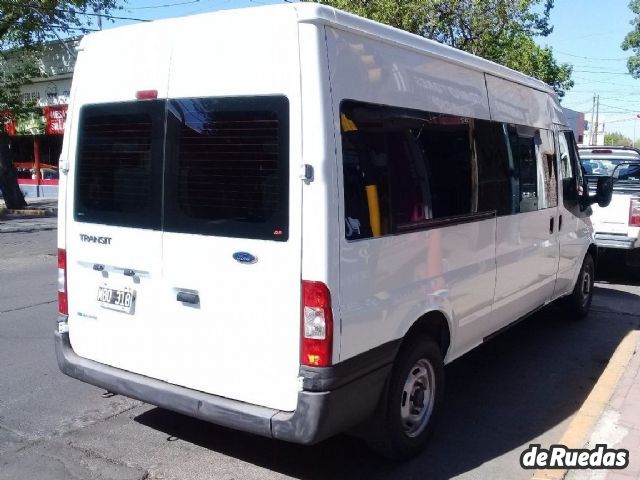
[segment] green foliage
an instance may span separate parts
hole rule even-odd
[[[636,16],[630,23],[633,27],[632,31],[627,34],[621,46],[624,51],[632,50],[634,54],[628,59],[627,64],[628,70],[634,78],[640,78],[640,0],[631,0],[629,7]]]
[[[95,18],[92,14],[98,9],[105,13],[118,8],[116,0],[0,0],[0,134],[3,130],[8,111],[15,117],[33,114],[35,105],[24,101],[20,95],[20,86],[29,84],[32,78],[45,76],[40,68],[38,60],[43,47],[49,42],[80,35],[90,29]]]
[[[604,141],[605,145],[630,146],[632,145],[632,140],[619,132],[612,132],[610,133],[606,133],[604,137]]]
[[[555,0],[328,0],[319,2],[369,18],[446,44],[496,62],[540,79],[551,85],[561,97],[574,85],[571,79],[572,67],[567,64],[558,64],[551,49],[538,46],[532,39],[549,35],[553,29],[549,22],[549,15]]]

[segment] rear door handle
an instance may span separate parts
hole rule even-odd
[[[177,301],[185,303],[194,304],[196,305],[199,304],[199,295],[194,293],[181,292],[177,292]]]
[[[561,231],[563,224],[563,216],[561,215],[559,215],[559,220],[558,231]]]
[[[552,217],[550,218],[549,229],[549,233],[552,234],[553,234],[554,230],[554,217]]]

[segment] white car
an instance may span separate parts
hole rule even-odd
[[[601,254],[618,253],[624,253],[624,263],[630,272],[636,275],[640,275],[640,150],[630,147],[606,146],[580,146],[579,153],[584,170],[590,186],[594,186],[598,179],[609,176],[613,179],[613,195],[610,205],[605,208],[594,205],[591,217],[595,233],[596,243]]]

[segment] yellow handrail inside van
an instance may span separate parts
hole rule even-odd
[[[365,187],[367,198],[369,213],[369,219],[373,237],[377,237],[381,236],[381,224],[379,202],[378,190],[376,185],[366,185]]]

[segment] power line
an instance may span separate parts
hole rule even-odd
[[[625,56],[626,57],[608,58],[598,58],[579,55],[572,54],[567,52],[559,51],[561,50],[554,49],[554,52],[560,53],[564,55],[570,56],[575,58],[579,58],[589,60],[610,61],[617,61],[628,60],[629,57]]]
[[[185,1],[174,3],[159,5],[136,7],[127,8],[126,11],[135,10],[151,9],[160,8],[171,7],[175,6],[191,4],[200,2],[200,0],[188,0],[190,1]]]
[[[107,18],[119,20],[130,20],[142,22],[149,22],[153,20],[148,19],[144,19],[129,17],[123,17],[110,15],[103,13],[92,13],[73,10],[65,9],[54,8],[52,9],[60,12],[69,13],[77,15],[81,15]]]
[[[574,77],[574,79],[581,80],[586,82],[590,82],[609,85],[621,86],[623,87],[627,85],[622,85],[619,83],[621,82],[596,80],[582,77]],[[629,85],[628,84],[628,88],[632,88],[635,86]]]
[[[601,105],[605,106],[605,107],[617,109],[621,111],[622,112],[636,113],[637,111],[638,110],[629,109],[621,107],[614,106],[608,105],[601,103]]]
[[[616,75],[631,75],[631,73],[629,72],[619,72],[603,71],[583,70],[573,70],[574,72],[581,73],[603,74]]]
[[[80,16],[84,16],[103,17],[112,19],[117,20],[129,20],[143,22],[148,22],[153,21],[149,19],[145,19],[130,17],[125,17],[110,15],[102,13],[93,13],[82,11],[77,10],[56,8],[52,8],[51,10],[64,13],[68,13]],[[27,2],[18,4],[22,6],[30,9],[37,12],[44,17],[51,17],[51,15],[46,15],[40,10],[41,6],[35,6]]]

